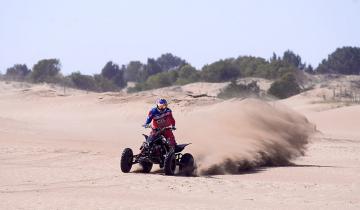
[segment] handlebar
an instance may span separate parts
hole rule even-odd
[[[155,128],[151,126],[148,126],[144,128],[148,128],[158,131],[162,131],[167,129],[176,130],[176,128],[171,126],[169,126],[161,128]]]

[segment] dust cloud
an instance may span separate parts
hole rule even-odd
[[[191,151],[195,157],[197,164],[197,175],[203,175],[228,174],[235,174],[244,172],[245,170],[256,169],[263,166],[280,166],[289,165],[294,158],[304,155],[307,146],[312,133],[315,131],[315,127],[303,116],[278,103],[270,102],[266,102],[254,99],[247,99],[242,101],[227,101],[207,107],[200,107],[190,112],[181,114],[178,118],[179,124],[183,125],[185,131],[179,133],[179,137],[183,139],[191,139],[192,144]]]

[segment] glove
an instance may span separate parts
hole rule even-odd
[[[176,127],[174,126],[173,125],[171,129],[173,130],[176,130]]]
[[[149,124],[145,124],[143,125],[142,126],[142,127],[147,128],[151,127],[150,126]]]

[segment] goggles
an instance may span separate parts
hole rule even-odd
[[[158,108],[162,110],[166,108],[168,106],[165,104],[157,104]]]

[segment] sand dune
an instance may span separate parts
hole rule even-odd
[[[212,97],[211,93],[222,88],[222,84],[194,84],[184,87],[174,87],[128,95],[124,93],[89,93],[69,89],[64,93],[61,87],[30,85],[14,83],[0,83],[2,89],[0,93],[0,209],[170,209],[271,209],[356,209],[360,208],[359,157],[360,147],[357,128],[359,107],[355,106],[335,109],[317,109],[312,101],[303,96],[299,96],[278,102],[266,102],[254,99],[222,101]],[[198,163],[198,177],[166,177],[155,167],[152,173],[147,175],[136,173],[122,174],[119,169],[119,154],[124,147],[131,147],[136,151],[142,140],[141,133],[149,132],[139,126],[144,122],[146,113],[152,106],[155,99],[160,96],[169,97],[177,122],[176,136],[179,143],[193,142],[186,151],[193,153]],[[207,94],[211,97],[193,98],[191,94]],[[260,167],[266,165],[281,165],[286,167]],[[239,169],[253,169],[239,174]],[[320,131],[314,133],[314,126]],[[290,160],[295,165],[288,165]],[[339,138],[342,134],[345,138]]]

